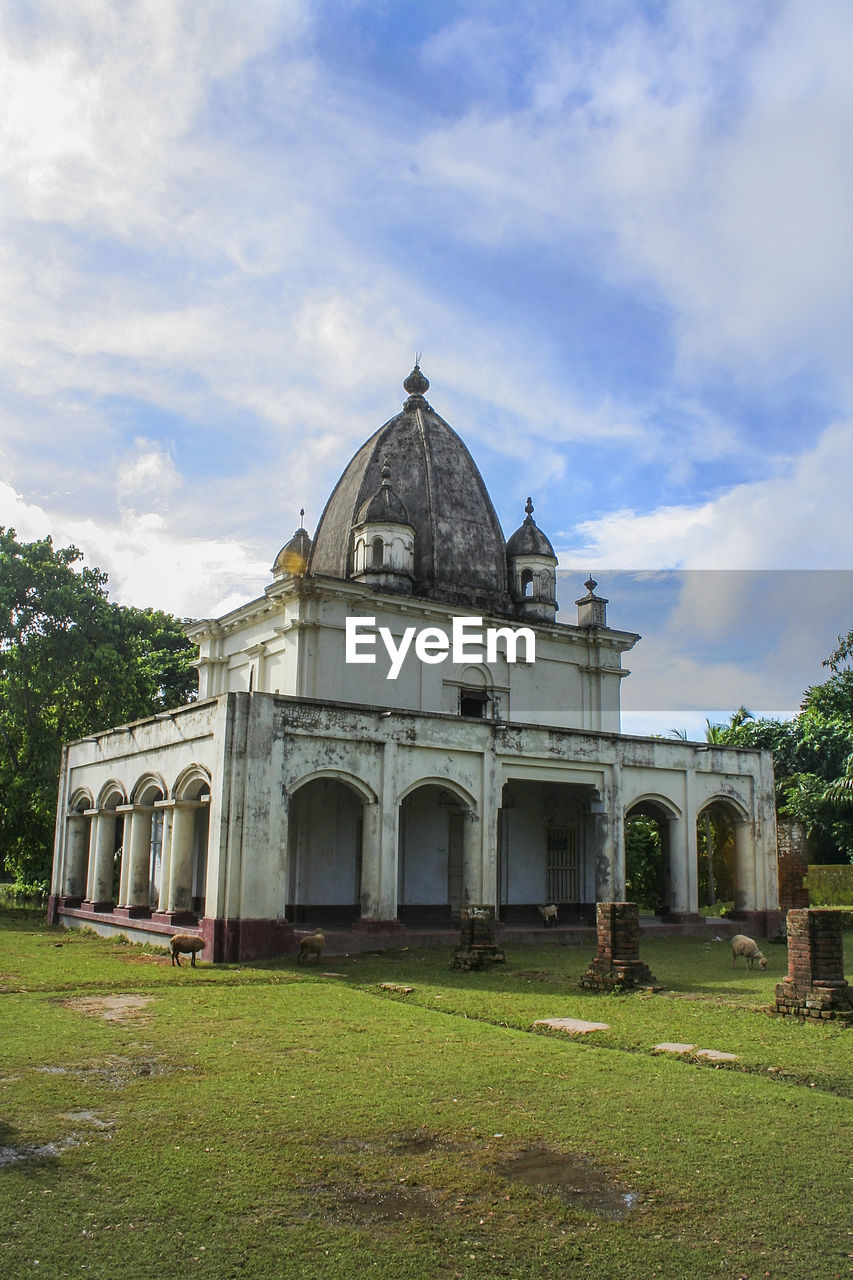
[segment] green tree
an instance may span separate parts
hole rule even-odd
[[[14,530],[0,528],[0,857],[19,883],[46,883],[49,873],[62,742],[189,702],[197,695],[196,673],[191,666],[195,653],[177,619],[160,611],[123,607],[108,601],[106,573],[80,565],[82,554],[76,547],[55,548],[50,537],[30,543],[18,542]]]
[[[722,735],[713,740],[771,750],[774,761],[777,807],[781,816],[800,819],[808,830],[816,862],[853,862],[853,681],[853,630],[844,637],[839,636],[837,649],[822,663],[832,672],[828,680],[805,690],[799,714],[790,721],[741,717],[742,708],[732,716],[729,725],[712,727]]]

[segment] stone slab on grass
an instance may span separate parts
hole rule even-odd
[[[695,1044],[676,1042],[663,1042],[652,1047],[655,1052],[663,1052],[677,1054],[682,1054],[691,1052],[696,1048]]]
[[[714,1062],[731,1062],[738,1061],[738,1055],[713,1049],[701,1049],[696,1051],[695,1057]]]
[[[534,1026],[544,1026],[571,1034],[584,1034],[596,1031],[609,1029],[609,1024],[598,1022],[592,1022],[574,1018],[551,1018],[537,1021]]]

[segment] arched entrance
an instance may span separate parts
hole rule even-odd
[[[751,829],[741,808],[727,797],[716,797],[704,804],[697,814],[697,865],[698,903],[700,908],[710,908],[712,913],[753,907],[755,892],[753,858],[744,856]]]
[[[93,809],[92,797],[86,790],[80,790],[72,796],[66,820],[66,836],[61,893],[65,906],[79,906],[87,890],[88,867]]]
[[[655,797],[643,797],[631,805],[626,812],[625,829],[625,900],[637,902],[641,912],[666,915],[675,908],[672,891],[672,868],[671,825],[679,816],[670,805]]]
[[[287,919],[296,924],[325,923],[351,926],[360,915],[363,837],[364,833],[363,806],[365,797],[354,783],[336,776],[318,776],[299,784],[290,797],[288,832],[288,890]]]
[[[124,811],[126,807],[125,795],[119,783],[110,781],[102,789],[97,800],[90,840],[87,877],[86,900],[95,910],[110,911],[119,900],[122,851],[125,835]]]
[[[594,792],[592,787],[518,779],[512,779],[504,784],[499,819],[498,844],[498,874],[500,913],[504,920],[515,923],[542,924],[539,905],[557,904],[560,922],[588,922],[594,918],[595,902],[594,827],[590,804]]]
[[[419,784],[403,797],[399,807],[398,850],[398,917],[401,922],[414,926],[446,927],[459,920],[464,893],[466,822],[470,823],[473,816],[471,805],[463,794],[439,782]]]

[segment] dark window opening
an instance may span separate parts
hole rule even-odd
[[[460,695],[460,715],[468,717],[485,718],[488,699],[486,692],[481,690],[463,689]]]
[[[384,567],[384,543],[382,537],[375,537],[371,543],[372,568],[376,569]]]
[[[524,569],[521,574],[521,587],[523,596],[528,597],[532,596],[533,592],[533,571],[530,569]]]

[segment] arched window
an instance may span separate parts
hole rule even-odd
[[[530,598],[533,594],[533,583],[534,577],[532,569],[526,568],[521,572],[521,585],[522,595]]]
[[[376,569],[384,567],[384,543],[382,538],[378,536],[372,540],[371,548],[372,556],[372,567]]]

